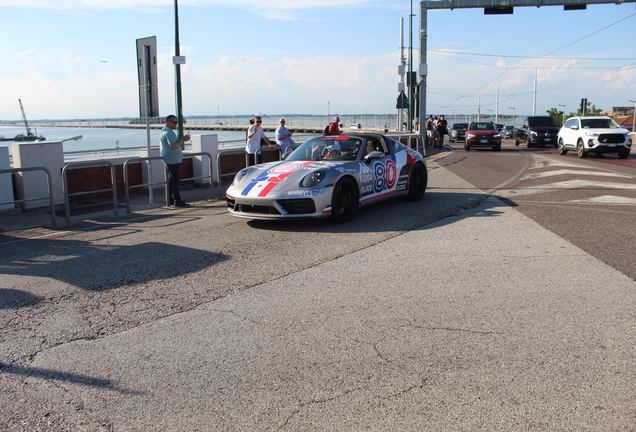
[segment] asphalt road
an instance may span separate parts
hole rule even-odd
[[[501,152],[481,150],[466,152],[460,144],[452,144],[456,150],[440,161],[441,165],[488,193],[505,198],[506,202],[528,217],[604,262],[636,280],[636,158],[636,154],[623,161],[614,155],[581,159],[571,152],[564,156],[559,155],[557,149],[515,147],[511,140],[506,140]]]
[[[537,186],[545,177],[533,178],[544,160],[517,149],[499,152],[455,152],[429,164],[429,188],[424,200],[415,203],[398,200],[364,209],[352,223],[336,225],[323,221],[266,223],[231,218],[222,203],[202,202],[190,209],[151,211],[117,219],[103,217],[63,228],[0,233],[0,430],[176,431],[189,430],[633,430],[636,419],[636,281],[525,214],[524,206],[533,210]],[[551,162],[552,155],[535,153]],[[585,199],[579,190],[571,198]]]

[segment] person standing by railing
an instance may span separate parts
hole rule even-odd
[[[261,126],[262,120],[260,116],[254,116],[254,123],[249,127],[247,136],[246,151],[248,157],[248,161],[247,165],[250,166],[262,163],[262,154],[258,153],[258,162],[255,161],[255,154],[260,150],[261,144],[261,140],[264,140],[270,148],[276,148],[269,140],[265,134]]]
[[[296,144],[294,140],[291,137],[293,132],[289,131],[285,126],[286,122],[284,118],[279,119],[279,127],[275,130],[276,138],[276,142],[279,146],[282,154],[286,153],[288,147]]]
[[[160,151],[162,159],[168,169],[169,180],[168,189],[169,205],[182,208],[191,206],[181,199],[179,186],[182,161],[182,146],[185,142],[190,141],[190,135],[186,134],[183,138],[179,139],[174,131],[178,123],[175,115],[170,115],[166,117],[166,125],[162,130],[160,134]]]

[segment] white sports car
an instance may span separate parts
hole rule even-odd
[[[226,193],[227,206],[231,214],[238,217],[261,220],[331,216],[337,222],[348,222],[355,214],[359,206],[400,195],[412,200],[421,200],[425,193],[428,177],[426,163],[419,153],[385,135],[366,133],[351,133],[334,136],[321,136],[310,139],[297,148],[286,160],[258,165],[245,168],[238,173]]]

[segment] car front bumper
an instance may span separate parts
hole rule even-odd
[[[470,147],[486,147],[490,148],[502,145],[501,144],[501,138],[481,138],[477,137],[466,140],[466,144]]]

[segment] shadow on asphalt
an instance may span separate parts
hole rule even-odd
[[[11,245],[11,252],[6,248],[0,269],[0,275],[16,275],[53,278],[85,290],[97,292],[112,290],[135,284],[142,284],[155,280],[185,275],[202,270],[229,259],[228,255],[159,242],[148,242],[130,245],[96,245],[88,241],[68,240],[53,236],[42,236],[29,238]],[[138,221],[160,223],[165,220],[163,227],[186,223],[201,217],[180,213],[175,219],[175,215],[127,216],[122,220],[87,221],[69,226],[49,229],[46,231],[93,231],[110,230],[108,237],[99,237],[102,241],[131,234],[140,230],[133,227],[128,228],[129,223]],[[0,288],[0,309],[19,308],[37,303],[40,299],[24,292]],[[20,232],[0,233],[0,243],[12,240],[20,240]],[[27,242],[30,247],[36,241],[38,248],[26,247],[19,254],[15,253]],[[17,254],[20,259],[13,259]]]
[[[3,373],[33,377],[42,379],[60,381],[85,386],[93,387],[113,391],[124,394],[135,395],[140,395],[145,394],[142,392],[129,390],[121,387],[110,380],[93,378],[83,375],[57,371],[55,370],[7,365],[0,363],[0,369]]]
[[[456,218],[444,220],[450,216],[457,215],[463,210],[473,207],[480,202],[492,196],[487,194],[479,193],[451,193],[427,191],[425,196],[421,201],[415,202],[407,201],[400,198],[396,198],[362,207],[351,221],[346,223],[334,223],[329,217],[322,219],[293,219],[281,221],[273,220],[269,221],[255,220],[250,220],[246,223],[254,229],[271,231],[288,232],[317,232],[350,234],[355,233],[392,231],[406,231],[418,229],[426,229],[431,223],[450,223],[457,222]],[[497,216],[502,213],[493,208],[476,217],[483,217]],[[512,200],[494,196],[503,202],[499,205],[518,206]]]

